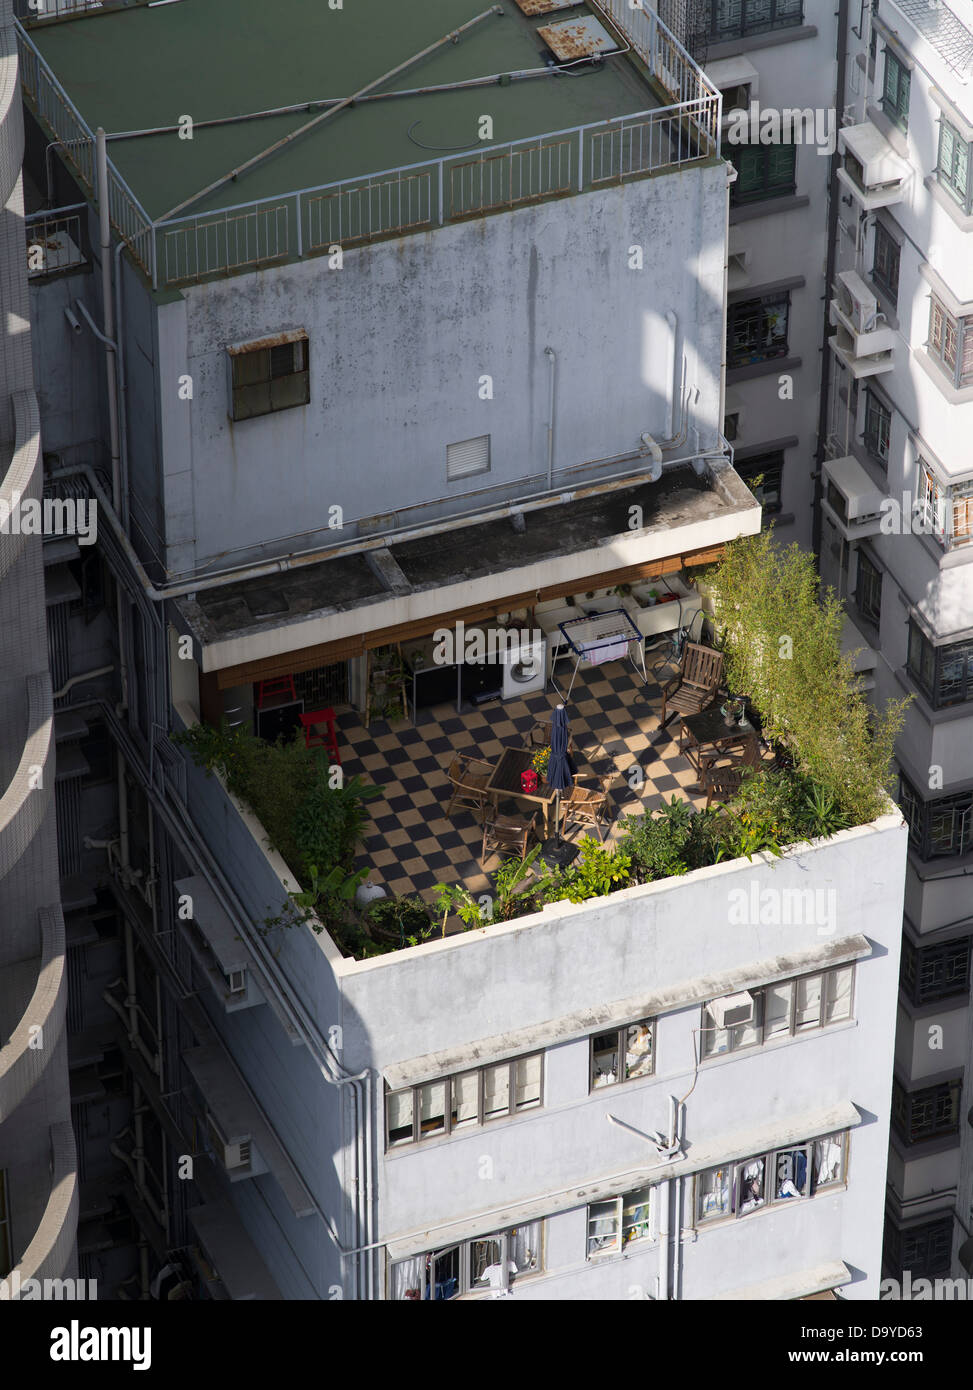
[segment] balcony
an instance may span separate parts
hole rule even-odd
[[[59,907],[40,910],[41,953],[39,957],[5,966],[0,973],[0,1110],[0,1124],[11,1114],[39,1080],[49,1060],[54,1054],[63,1031],[66,1008],[66,992],[64,923]]]
[[[840,129],[838,135],[838,150],[844,157],[844,165],[838,169],[838,178],[842,185],[866,212],[896,204],[901,201],[910,169],[908,163],[895,153],[888,141],[872,123],[865,123]]]
[[[829,318],[838,331],[828,339],[831,350],[856,379],[872,376],[891,370],[894,364],[893,355],[895,332],[886,322],[875,295],[861,277],[854,271],[843,271],[838,274],[835,286],[835,297],[830,301]]]

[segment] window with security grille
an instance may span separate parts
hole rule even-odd
[[[885,49],[885,68],[881,103],[883,111],[892,122],[904,132],[908,129],[909,104],[911,75],[908,69],[890,49]]]
[[[908,1271],[913,1280],[947,1274],[951,1261],[953,1225],[951,1215],[935,1221],[903,1230],[897,1228],[891,1218],[887,1218],[885,1234],[885,1262],[899,1279]]]
[[[707,31],[706,36],[711,43],[766,33],[776,29],[798,26],[804,21],[803,0],[707,0],[706,20],[704,26]]]
[[[914,620],[910,618],[908,658],[908,670],[935,709],[941,708],[973,700],[973,639],[940,647],[935,647]]]
[[[886,294],[893,306],[897,303],[900,257],[900,246],[881,223],[876,223],[875,232],[872,277],[874,281]]]
[[[892,1109],[892,1122],[899,1136],[909,1145],[939,1136],[958,1132],[962,1076],[944,1083],[909,1092],[897,1080],[893,1080]]]
[[[793,194],[796,188],[796,147],[793,143],[776,144],[729,145],[729,157],[739,175],[731,186],[730,195],[731,207]]]
[[[919,460],[916,508],[926,534],[933,535],[947,551],[970,543],[973,538],[973,479],[950,485],[941,483],[927,463],[920,456]]]
[[[900,788],[899,803],[909,827],[910,840],[921,858],[925,860],[935,858],[956,856],[967,853],[973,848],[973,791],[923,802],[915,789],[904,776],[900,776]]]
[[[971,176],[971,146],[947,120],[941,119],[939,146],[936,175],[939,183],[956,199],[966,214],[970,214],[973,191],[973,180]]]
[[[788,293],[771,295],[730,303],[727,310],[728,368],[734,368],[787,356],[790,297]]]
[[[765,515],[774,515],[781,512],[782,473],[784,464],[784,456],[782,450],[734,461],[735,470],[760,503]]]
[[[865,401],[864,432],[863,438],[866,448],[883,466],[887,467],[889,451],[891,424],[891,413],[871,388],[866,388]]]
[[[279,335],[277,339],[228,349],[231,381],[231,419],[240,421],[307,404],[310,400],[309,371],[309,345],[307,335],[302,332]]]
[[[864,551],[859,550],[855,602],[859,612],[865,620],[878,627],[881,617],[882,574]]]
[[[964,937],[937,945],[914,946],[907,937],[903,937],[900,976],[901,988],[915,1006],[968,993],[970,985],[971,937]]]
[[[950,314],[942,302],[935,295],[931,296],[929,334],[927,346],[930,354],[955,388],[973,385],[973,317],[957,318]]]

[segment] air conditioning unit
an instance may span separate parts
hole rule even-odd
[[[246,979],[246,969],[232,969],[227,975],[228,987],[230,993],[235,994],[245,993],[247,988]]]
[[[227,1140],[215,1118],[211,1113],[207,1113],[207,1124],[211,1141],[216,1154],[225,1169],[230,1172],[249,1168],[251,1163],[251,1144],[250,1137],[231,1143]]]
[[[707,1009],[716,1026],[721,1029],[743,1025],[753,1021],[754,1003],[753,995],[745,991],[722,997],[708,1003]]]
[[[725,117],[732,111],[739,110],[748,111],[752,97],[751,96],[751,83],[745,83],[733,86],[729,86],[723,89],[723,111]]]
[[[835,293],[829,305],[829,320],[838,331],[829,337],[829,346],[856,379],[890,370],[894,366],[893,353],[895,333],[880,310],[874,293],[856,271],[841,271],[834,284]]]
[[[843,126],[838,133],[838,149],[843,158],[843,166],[838,171],[838,180],[859,205],[868,211],[895,204],[903,198],[910,167],[906,160],[897,155],[883,135],[870,121],[857,125]]]

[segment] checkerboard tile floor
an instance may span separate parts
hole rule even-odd
[[[444,815],[452,792],[446,773],[455,755],[470,754],[495,762],[506,746],[526,746],[529,731],[538,720],[548,720],[559,697],[550,689],[516,701],[495,702],[458,715],[453,704],[419,711],[417,724],[405,719],[391,726],[378,719],[366,731],[356,710],[338,713],[339,742],[345,776],[357,774],[383,787],[384,796],[368,803],[372,818],[355,867],[369,867],[371,882],[382,884],[390,895],[418,895],[431,903],[437,882],[462,884],[473,894],[491,891],[490,875],[500,863],[494,856],[481,868],[482,829],[473,810],[458,807],[448,820]],[[605,840],[612,842],[621,837],[620,816],[656,809],[675,794],[701,807],[706,799],[689,789],[697,783],[694,769],[677,747],[678,715],[660,732],[661,689],[651,676],[647,686],[627,663],[579,671],[567,708],[579,777],[599,777],[616,770],[610,793],[615,817]],[[642,767],[642,786],[633,788],[630,768]],[[517,813],[523,806],[501,802],[499,811]],[[584,831],[572,827],[568,836],[576,840]]]

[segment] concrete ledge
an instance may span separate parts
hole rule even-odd
[[[831,1263],[766,1281],[717,1296],[714,1301],[791,1301],[812,1296],[851,1282],[852,1274],[843,1261],[838,1260]]]
[[[36,397],[34,391],[19,391],[12,396],[15,424],[15,439],[13,455],[5,476],[0,484],[0,501],[12,506],[14,493],[20,494],[20,500],[40,499],[42,488],[42,471],[39,466],[41,455],[39,413]],[[26,535],[9,530],[0,529],[0,580],[4,577],[19,557],[30,538]]]
[[[45,671],[27,677],[27,736],[19,763],[10,784],[0,799],[0,879],[6,877],[19,860],[36,833],[47,811],[53,792],[53,700],[49,673]],[[42,772],[40,786],[31,787],[37,768]]]
[[[55,1050],[63,1032],[66,1011],[65,930],[60,906],[41,908],[39,912],[42,948],[37,983],[25,1012],[7,1044],[0,1049],[0,1124],[10,1115],[38,1082]],[[33,1030],[42,1029],[40,1046],[32,1046],[37,1035]]]

